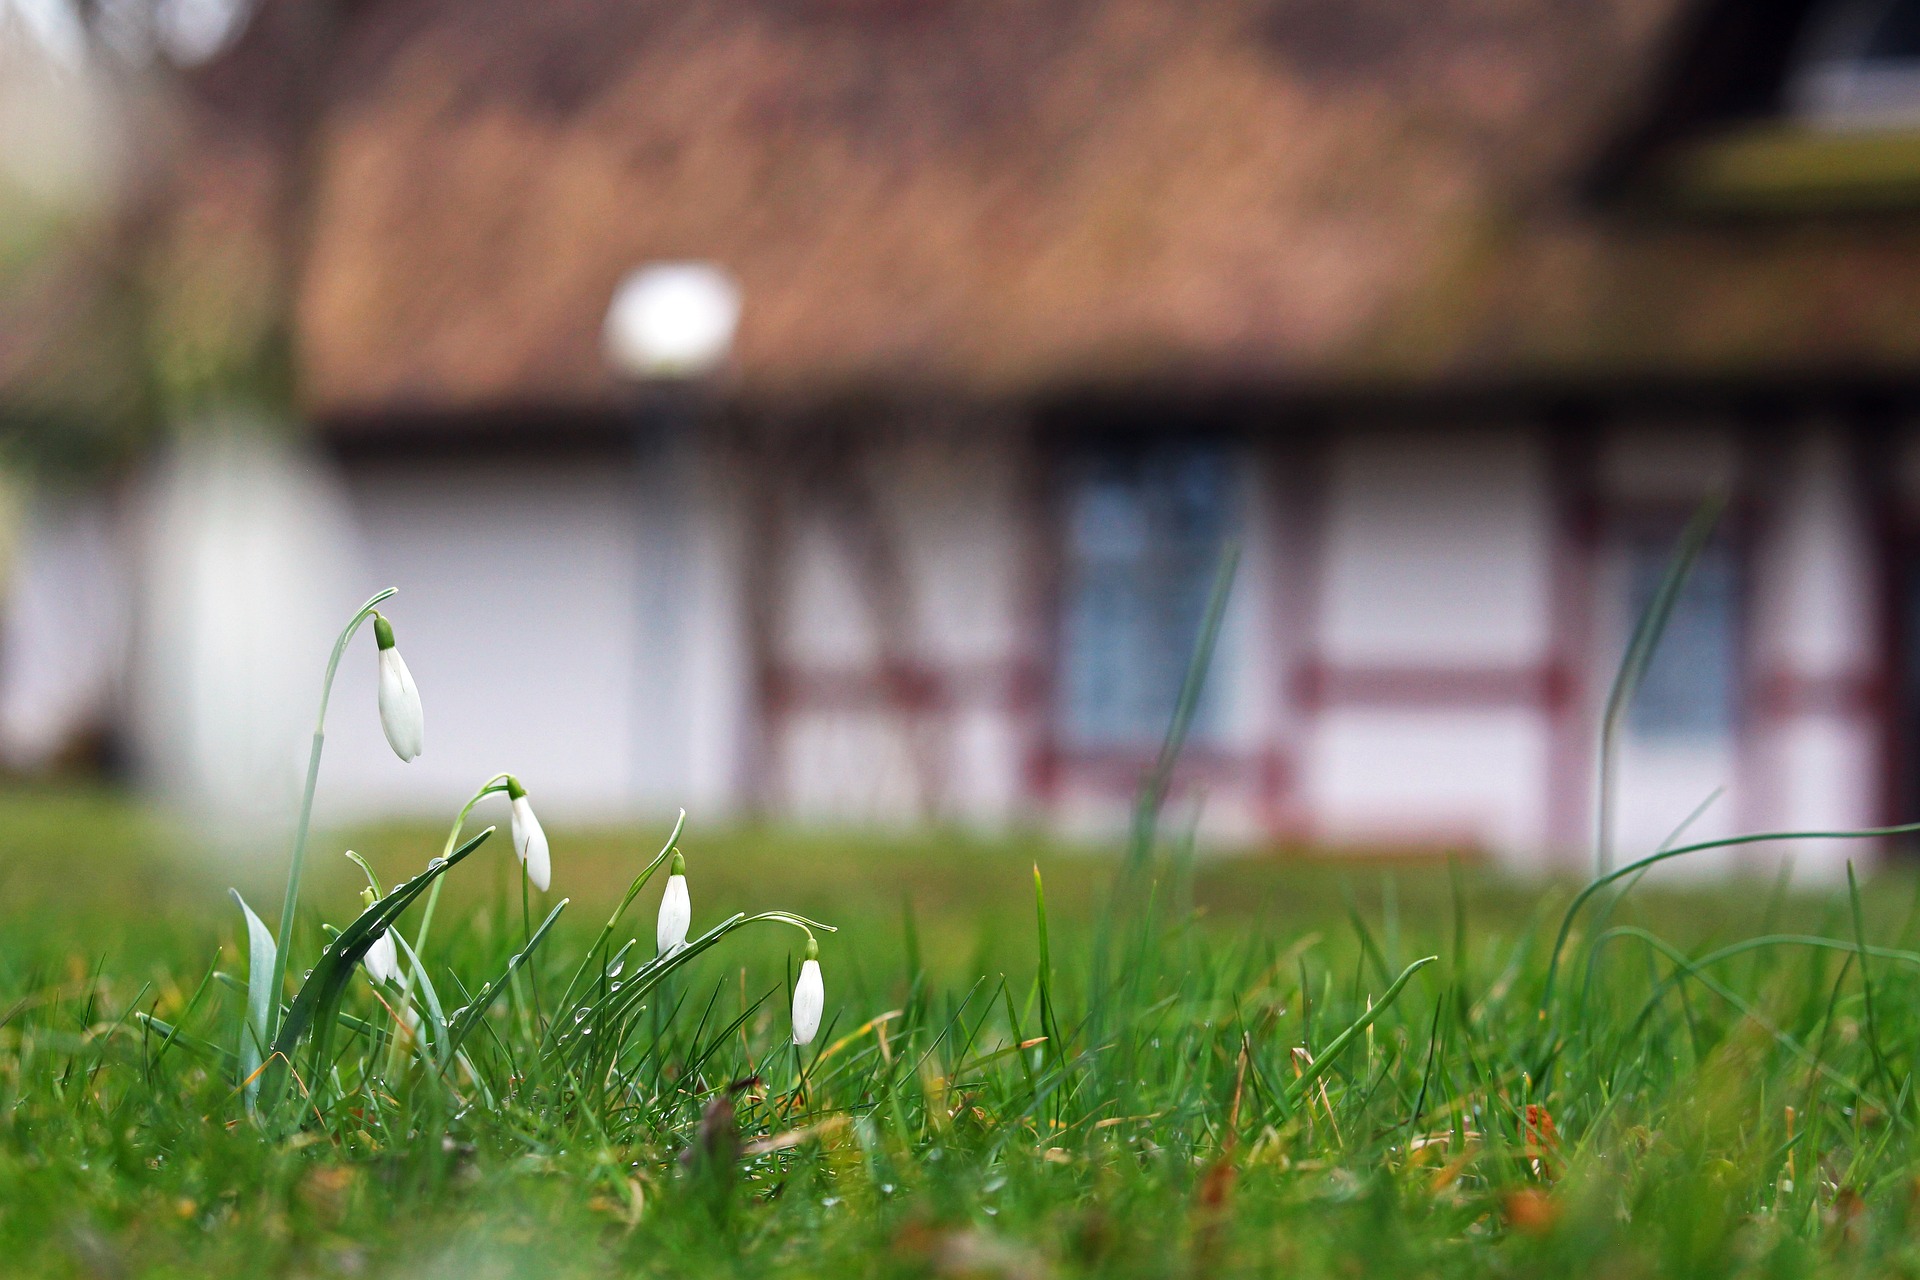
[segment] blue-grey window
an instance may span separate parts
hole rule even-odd
[[[1920,0],[1833,0],[1815,10],[1804,29],[1787,86],[1789,105],[1798,116],[1815,126],[1841,129],[1910,128],[1920,124]]]
[[[1737,722],[1740,686],[1740,598],[1736,556],[1728,545],[1715,540],[1702,550],[1678,597],[1626,718],[1633,736],[1644,741],[1684,742],[1717,739],[1733,733]],[[1629,545],[1629,623],[1636,623],[1650,605],[1667,570],[1672,551],[1671,539],[1644,539]]]
[[[1070,463],[1066,500],[1065,575],[1059,680],[1063,736],[1074,746],[1098,748],[1139,748],[1155,746],[1166,731],[1201,626],[1218,558],[1234,522],[1236,501],[1232,452],[1223,445],[1186,444],[1116,448],[1085,452]],[[1218,678],[1210,678],[1196,711],[1192,734],[1202,741],[1218,724]]]

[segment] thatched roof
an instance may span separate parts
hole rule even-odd
[[[1678,0],[707,0],[641,4],[625,0],[370,0],[352,7],[327,76],[296,338],[311,409],[336,418],[533,405],[591,409],[617,393],[600,355],[598,329],[614,283],[632,266],[658,258],[712,258],[739,277],[746,301],[736,369],[744,387],[770,395],[877,384],[945,385],[988,395],[1169,380],[1326,387],[1518,378],[1920,368],[1920,217],[1866,224],[1779,218],[1732,225],[1601,207],[1584,194],[1592,167],[1649,96],[1686,7]]]

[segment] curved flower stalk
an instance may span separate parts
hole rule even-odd
[[[378,709],[384,734],[395,753],[404,762],[410,762],[423,753],[424,716],[419,693],[407,665],[397,649],[392,626],[385,617],[376,611],[373,618],[378,654]]]
[[[804,1046],[810,1043],[818,1033],[824,1008],[824,988],[818,960],[818,943],[809,933],[803,964],[793,990],[791,1019],[793,1043],[797,1046]]]
[[[382,929],[362,960],[371,979],[379,984],[394,985],[400,981],[401,974],[391,929]],[[368,879],[368,885],[362,889],[363,910],[370,908],[384,895],[377,876],[365,859],[352,850],[346,850],[345,856],[359,866]]]
[[[814,983],[818,981],[817,946],[813,941],[814,931],[836,933],[836,927],[789,912],[774,910],[753,914],[735,913],[671,954],[659,955],[604,986],[603,992],[574,1007],[571,1018],[557,1017],[548,1029],[548,1042],[570,1061],[596,1054],[620,1053],[649,994],[672,972],[690,962],[736,929],[762,922],[782,923],[808,934],[811,956],[816,959]],[[579,974],[559,1006],[566,1010],[579,987]],[[655,867],[649,867],[638,879],[643,880]],[[813,1031],[819,1028],[817,1014]]]
[[[475,806],[493,794],[507,794],[515,803],[513,810],[513,843],[522,864],[526,864],[526,854],[518,854],[522,844],[522,809],[540,838],[541,891],[551,883],[551,863],[547,857],[547,833],[540,830],[540,821],[526,802],[526,789],[512,772],[500,771],[485,781],[469,796],[447,831],[447,840],[440,850],[440,857],[447,858],[461,837]],[[434,928],[434,915],[440,911],[440,892],[446,885],[437,881],[426,896],[426,908],[420,912],[420,930],[409,949],[417,962],[426,952],[426,940]],[[413,995],[413,974],[401,973],[399,992],[403,1006]],[[388,1073],[392,1073],[399,1063],[399,1046],[396,1042],[388,1055]],[[528,951],[534,943],[532,925],[528,925]]]
[[[503,771],[489,777],[464,803],[449,830],[441,856],[448,856],[457,844],[466,821],[475,807],[486,797],[494,794],[507,793],[511,799],[516,788],[523,799],[526,793],[515,775]],[[423,954],[437,908],[441,886],[436,884],[427,899],[420,928],[413,943],[414,952]],[[539,833],[541,856],[547,879],[538,886],[545,890],[550,882],[550,865],[544,833],[535,817],[531,824]],[[521,835],[520,809],[517,805],[514,813],[513,832],[516,854],[525,862],[525,856],[519,854]],[[532,811],[529,805],[524,811],[531,819]]]
[[[661,901],[656,928],[657,954],[672,955],[685,947],[691,920],[690,898],[686,881],[684,857],[676,850],[673,854],[668,881]]]
[[[560,1008],[570,1007],[576,993],[595,971],[605,980],[617,978],[624,968],[625,958],[633,943],[625,945],[609,960],[607,952],[620,920],[654,874],[678,852],[678,843],[685,829],[687,814],[682,808],[665,842],[656,854],[630,883],[625,893],[571,978],[560,1001]]]
[[[390,587],[375,593],[358,609],[338,635],[325,672],[313,736],[299,817],[297,822],[270,983],[267,989],[265,1039],[273,1041],[280,1019],[279,997],[284,984],[291,933],[295,917],[320,763],[324,746],[324,726],[331,688],[346,647],[362,624],[377,613],[376,607],[398,591]]]

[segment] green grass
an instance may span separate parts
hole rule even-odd
[[[139,1025],[145,1011],[226,1050],[237,1045],[244,992],[207,975],[211,965],[244,979],[245,935],[222,887],[235,878],[264,915],[285,853],[198,855],[186,835],[109,796],[42,792],[0,798],[0,1269],[11,1275],[143,1276],[998,1275],[1875,1275],[1920,1272],[1920,1106],[1912,1082],[1920,1034],[1920,921],[1912,879],[1888,875],[1851,898],[1754,884],[1695,890],[1643,886],[1609,909],[1602,894],[1576,921],[1552,1001],[1544,994],[1552,940],[1575,888],[1518,885],[1479,869],[1257,856],[1190,867],[1164,850],[1142,869],[1056,846],[945,835],[848,839],[740,830],[685,837],[697,932],[732,912],[782,906],[840,926],[822,941],[828,1024],[803,1056],[787,1045],[787,985],[803,939],[790,929],[734,934],[658,988],[625,1027],[596,1007],[588,1023],[626,1042],[600,1058],[539,1050],[562,988],[664,831],[554,832],[555,895],[575,900],[446,1078],[380,1042],[394,1024],[362,974],[348,984],[335,1078],[315,1091],[303,1056],[290,1113],[252,1118],[229,1070]],[[504,838],[453,869],[427,964],[442,993],[495,976],[524,936]],[[399,828],[316,837],[293,974],[319,955],[322,919],[344,927],[360,911],[349,841],[393,884],[440,849],[435,831]],[[650,954],[656,878],[616,933]],[[1437,957],[1380,1007],[1396,976],[1424,956]],[[1045,877],[1045,980],[1033,866]],[[1592,946],[1610,909],[1613,940]]]

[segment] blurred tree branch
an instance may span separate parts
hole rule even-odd
[[[32,244],[9,257],[0,245],[0,451],[18,467],[82,479],[122,469],[163,436],[234,408],[266,420],[291,421],[297,409],[295,313],[311,237],[311,215],[321,162],[320,131],[343,14],[337,0],[271,0],[234,13],[224,43],[202,61],[184,60],[165,32],[177,0],[70,0],[83,43],[82,66],[61,67],[43,50],[49,86],[83,84],[103,105],[91,144],[115,158],[106,189],[91,206],[32,208],[29,194],[0,176],[0,209],[15,224],[14,206],[41,224]]]

